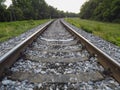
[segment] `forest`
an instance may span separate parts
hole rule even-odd
[[[25,20],[38,20],[42,19],[57,18],[69,17],[73,17],[78,16],[78,14],[70,13],[71,12],[66,12],[58,10],[56,9],[58,8],[55,8],[49,5],[44,1],[46,0],[12,0],[12,6],[11,4],[9,8],[7,8],[4,4],[4,2],[7,0],[0,0],[0,22],[16,21]]]
[[[81,9],[80,10],[80,16],[79,14],[80,18],[85,19],[95,20],[107,22],[119,22],[120,24],[120,0],[90,0],[88,1],[84,4],[83,5]]]

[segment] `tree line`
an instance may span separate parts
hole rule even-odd
[[[89,19],[102,21],[113,22],[120,22],[120,0],[90,0],[88,1],[84,4],[80,10],[80,16],[79,14],[80,18],[85,19]]]
[[[61,11],[56,8],[53,7],[48,5],[44,0],[12,0],[12,5],[10,5],[10,7],[6,9],[6,6],[4,4],[5,0],[0,0],[0,20],[1,22],[8,21],[26,20],[31,20],[29,19],[37,20],[41,19],[54,18],[72,17],[74,17],[78,16],[78,14],[66,12]]]

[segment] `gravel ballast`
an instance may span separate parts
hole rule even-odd
[[[75,41],[73,36],[70,35],[60,23],[59,21],[55,21],[51,27],[46,30],[36,41],[38,42],[35,42],[22,53],[24,57],[19,58],[19,60],[9,69],[8,70],[5,77],[0,82],[0,90],[119,90],[120,86],[118,82],[113,79],[113,78],[106,74],[104,74],[104,68],[97,62],[97,58],[95,57],[89,57],[90,55],[88,51],[83,49],[81,44]],[[28,34],[21,34],[25,37],[20,36],[24,39],[21,40],[19,35],[19,40],[14,39],[5,42],[1,45],[5,45],[11,49],[16,45],[22,41],[28,36],[32,34],[32,32],[34,32],[38,29],[33,29],[27,32],[31,32]],[[95,36],[87,34],[87,33],[76,28],[75,30],[77,30],[84,33],[82,35],[88,38],[92,37],[92,41],[94,36],[95,39]],[[71,62],[70,59],[72,59],[73,57],[73,60],[77,59],[82,60],[82,58],[88,58],[85,60],[81,61],[77,61]],[[57,81],[54,76],[61,77],[56,79],[63,81],[67,80],[67,82],[61,82],[63,83]],[[48,75],[50,76],[44,80],[41,83],[42,78],[43,78]],[[64,75],[72,75],[70,76],[66,76],[68,77],[63,79]],[[79,79],[82,78],[86,80],[80,81],[76,79]],[[72,51],[74,48],[74,50],[78,49],[79,47],[80,51]],[[97,73],[97,77],[90,73]],[[95,80],[91,78],[92,76],[97,78]],[[47,82],[47,79],[50,79],[51,82]],[[82,74],[81,75],[83,75],[77,78],[78,75]],[[5,52],[9,51],[8,50],[7,48],[4,52]],[[54,61],[50,63],[50,59]],[[36,81],[35,77],[36,77],[39,82]],[[40,26],[36,28],[38,28],[42,27],[40,24]],[[1,46],[3,50],[6,49]],[[42,76],[41,77],[37,77],[38,75]],[[97,38],[94,40],[98,40],[98,36]],[[39,60],[35,59],[39,57]],[[65,62],[66,59],[69,62]],[[70,26],[74,28],[76,27],[72,26]],[[72,50],[68,52],[67,50]],[[49,60],[49,63],[48,61],[43,60]],[[84,73],[84,76],[83,74],[80,73]],[[6,45],[9,44],[11,45]],[[40,62],[43,61],[44,61],[44,62]],[[53,76],[52,78],[50,77]],[[71,82],[74,81],[76,82]]]
[[[120,63],[120,47],[117,46],[101,38],[90,33],[85,32],[85,31],[70,24],[66,22],[66,24],[67,24],[72,28],[79,33],[88,40],[100,49],[107,54],[112,58],[116,60],[116,61]]]
[[[106,53],[114,59],[118,61],[120,64],[120,48],[117,46],[109,42],[104,40],[101,38],[94,35],[90,33],[88,33],[70,24],[66,22],[66,23],[79,33],[91,42],[96,46]],[[0,43],[0,57],[6,53],[18,44],[24,40],[29,36],[32,34],[44,25],[46,24],[41,24],[43,25],[40,25],[37,27],[30,30],[25,33],[24,33],[17,37],[11,39],[2,43]]]
[[[46,24],[48,24],[46,23],[44,24],[42,24],[32,29],[31,29],[24,33],[19,36],[13,38],[9,40],[2,43],[0,43],[0,58],[2,56],[14,47],[20,43],[24,40],[35,32],[39,29]]]
[[[27,80],[20,81],[18,80],[12,80],[6,77],[0,83],[0,90],[119,90],[120,88],[119,83],[116,82],[113,78],[109,77],[104,79],[105,80],[95,81],[82,82],[72,83],[71,82],[65,83],[49,83],[49,84],[45,82],[41,83],[32,83]],[[34,62],[27,60],[25,61],[21,59],[13,65],[15,66],[11,68],[12,73],[13,72],[20,71],[20,70],[24,72],[29,72],[39,74],[37,73],[45,75],[46,74],[53,74],[53,73],[57,75],[61,75],[61,72],[58,71],[63,71],[65,75],[65,73],[69,74],[81,71],[81,69],[85,71],[83,72],[88,72],[92,70],[92,72],[93,72],[97,70],[103,70],[103,68],[101,67],[96,66],[96,61],[94,61],[94,59],[89,63],[84,62],[74,63],[69,63],[69,65],[64,65],[64,63],[58,63],[54,64],[46,63],[40,63]],[[60,65],[65,66],[61,69],[59,69]],[[52,68],[53,66],[56,67],[56,68]],[[44,67],[44,71],[43,69]],[[49,67],[46,67],[47,66]]]

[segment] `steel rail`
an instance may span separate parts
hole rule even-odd
[[[49,22],[44,25],[44,26],[39,29],[34,33],[26,39],[12,49],[1,57],[0,58],[0,77],[4,76],[6,71],[10,66],[11,68],[12,63],[13,65],[15,61],[21,56],[21,52],[29,45],[40,35],[43,31],[49,27],[49,25],[54,21],[49,21]]]
[[[86,39],[73,29],[69,26],[62,20],[61,19],[61,23],[64,24],[62,25],[66,27],[66,29],[76,36],[77,36],[77,37],[81,42],[82,45],[86,47],[85,48],[92,54],[90,55],[95,55],[97,57],[98,61],[105,69],[106,70],[108,71],[111,76],[113,76],[120,84],[120,65],[117,61],[113,59],[105,53],[90,42]]]

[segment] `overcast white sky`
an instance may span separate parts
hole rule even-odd
[[[86,0],[45,0],[49,5],[53,6],[59,10],[61,10],[71,12],[79,13],[80,12],[80,8],[84,2],[88,1]]]
[[[50,5],[58,9],[59,10],[67,11],[70,12],[79,13],[80,12],[80,8],[84,2],[88,1],[86,0],[45,0],[48,4],[49,5]],[[7,5],[11,4],[11,0],[6,0],[7,2],[6,3]]]
[[[12,1],[10,0],[6,0],[5,5],[10,6],[8,5],[12,4]]]

